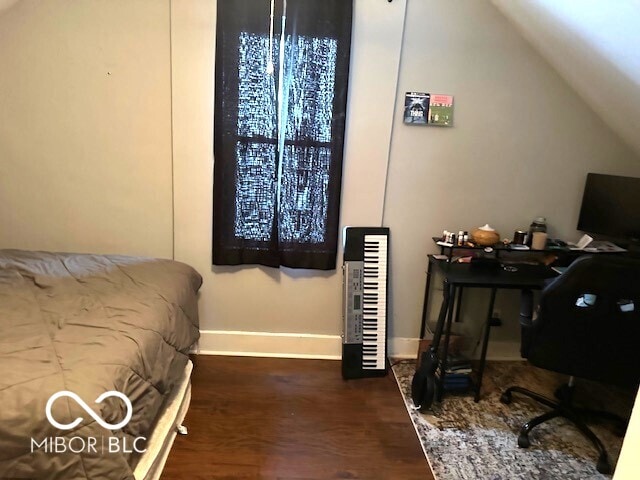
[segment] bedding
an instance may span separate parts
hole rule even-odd
[[[176,261],[135,257],[0,250],[0,478],[43,479],[132,479],[135,466],[161,406],[186,367],[189,349],[198,338],[197,292],[203,280],[193,268]],[[130,403],[118,396],[114,392],[122,393]]]

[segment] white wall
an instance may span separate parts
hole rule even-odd
[[[168,257],[172,256],[172,205],[169,13],[169,0],[106,1],[22,0],[0,12],[0,213],[0,243],[2,247],[88,252],[114,252]]]
[[[586,173],[590,171],[640,176],[640,159],[620,140],[516,31],[491,3],[473,1],[409,0],[407,10],[407,21],[403,46],[397,103],[401,104],[407,91],[454,94],[454,128],[402,125],[402,111],[396,111],[384,219],[392,232],[393,336],[407,337],[418,336],[427,254],[437,252],[430,239],[444,230],[470,230],[488,222],[505,237],[511,237],[517,228],[527,228],[534,216],[547,216],[550,234],[572,240],[579,238],[575,229]],[[494,339],[512,342],[512,352],[517,356],[518,335],[516,298],[500,291],[498,298],[503,317],[508,317],[504,327],[495,329]],[[486,308],[487,292],[468,292],[465,328],[477,334],[478,325],[471,322]]]
[[[337,336],[341,330],[341,270],[330,272],[316,272],[260,267],[211,267],[212,124],[215,16],[215,2],[201,0],[172,3],[173,107],[176,259],[192,264],[205,276],[200,300],[202,329],[208,331],[290,332],[311,334],[330,335],[331,354],[339,344]],[[354,11],[353,44],[343,182],[342,225],[381,225],[386,174],[405,2],[372,2],[368,0],[356,0]],[[218,350],[207,339],[221,333],[205,332],[202,348]],[[227,334],[224,343],[235,342]]]
[[[201,301],[202,330],[221,332],[286,332],[293,336],[257,335],[252,339],[265,344],[282,341],[295,350],[303,334],[318,341],[318,354],[338,354],[341,312],[341,273],[276,270],[260,267],[211,268],[212,119],[215,22],[215,1],[123,0],[48,1],[20,0],[0,14],[0,214],[0,246],[57,250],[96,251],[171,256],[175,245],[175,258],[194,265],[205,277]],[[547,215],[552,235],[573,239],[584,176],[587,171],[640,175],[638,159],[532,49],[490,2],[356,0],[341,217],[342,225],[379,225],[382,219],[392,230],[392,336],[417,337],[427,252],[435,251],[429,239],[443,229],[468,229],[489,221],[506,237],[538,215]],[[449,128],[405,126],[402,122],[403,92],[415,90],[455,94],[455,127]],[[515,321],[496,331],[496,338],[518,344]],[[249,344],[235,334],[213,334],[223,343]],[[482,307],[486,295],[469,295],[469,306]],[[467,312],[466,328],[475,329]],[[500,308],[514,309],[513,300]],[[399,90],[395,94],[400,60]]]

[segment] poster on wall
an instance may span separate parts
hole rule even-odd
[[[404,123],[411,124],[421,124],[426,125],[429,106],[429,93],[407,92],[405,96]]]
[[[453,96],[441,94],[430,94],[430,101],[428,117],[428,125],[447,126],[453,126]]]
[[[453,96],[442,94],[435,94],[416,92],[407,92],[405,96],[404,115],[404,123],[409,124],[444,126],[453,126]]]

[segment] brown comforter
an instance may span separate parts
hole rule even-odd
[[[203,279],[189,266],[175,261],[133,257],[66,254],[0,250],[0,478],[75,479],[130,479],[144,441],[137,438],[147,437],[163,401],[186,366],[188,350],[199,336],[196,295]],[[71,430],[61,430],[50,423],[45,413],[47,401],[54,394],[62,390],[76,393],[107,425],[115,425],[127,416],[126,403],[113,396],[96,404],[97,397],[108,391],[123,392],[133,404],[132,418],[124,427],[113,431],[101,426],[71,397],[58,398],[51,406],[51,415],[58,423],[68,425],[78,418],[83,420]]]

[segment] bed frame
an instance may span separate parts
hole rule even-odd
[[[141,457],[134,470],[135,480],[158,480],[161,475],[177,433],[186,434],[186,429],[183,430],[182,425],[190,404],[191,396],[191,385],[190,378],[193,368],[193,363],[189,360],[179,381],[174,387],[167,399],[156,422],[151,434],[147,440],[147,450]]]

